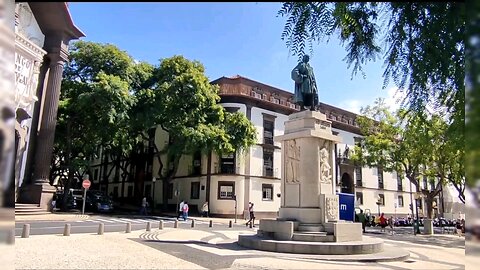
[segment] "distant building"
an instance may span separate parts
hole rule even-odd
[[[284,131],[284,124],[289,114],[299,111],[299,107],[292,103],[293,94],[289,92],[238,75],[233,77],[222,77],[211,82],[220,86],[221,105],[229,112],[242,112],[257,128],[257,144],[242,152],[224,156],[212,155],[211,176],[207,182],[207,167],[208,157],[199,153],[195,155],[182,157],[175,179],[169,186],[167,194],[171,211],[175,211],[176,202],[187,199],[192,210],[199,209],[209,195],[209,210],[212,215],[233,217],[235,210],[234,194],[236,196],[238,216],[246,215],[249,201],[254,203],[257,217],[276,217],[280,206],[281,162],[281,144],[273,141],[273,136],[282,135]],[[353,149],[355,144],[360,142],[362,136],[356,120],[356,114],[321,102],[320,109],[332,123],[332,131],[342,138],[342,143],[336,145],[334,153],[336,165],[334,169],[337,192],[355,194],[357,206],[378,216],[378,208],[387,215],[407,216],[411,211],[409,206],[411,202],[411,186],[408,180],[394,173],[388,173],[379,168],[357,167],[349,158],[348,149]],[[154,157],[153,140],[160,149],[168,142],[168,134],[158,128],[149,131],[150,141],[133,153],[131,159],[122,161],[126,169],[125,177],[105,176],[108,171],[112,171],[110,166],[111,162],[105,163],[106,158],[103,154],[93,164],[93,183],[95,187],[112,193],[119,199],[139,201],[144,194],[153,196],[153,177],[158,177],[159,163]],[[155,203],[160,204],[162,200],[162,184],[155,183]],[[419,208],[419,215],[423,217],[423,200]],[[428,189],[433,188],[427,184]]]
[[[15,123],[15,143],[12,153],[14,158],[11,167],[13,172],[9,177],[6,201],[6,206],[13,206],[13,202],[29,203],[40,206],[46,210],[49,206],[54,190],[50,185],[50,164],[51,164],[57,112],[64,63],[68,60],[68,43],[85,35],[73,24],[66,2],[55,2],[47,3],[6,1],[15,11],[15,26],[14,30],[15,42],[15,90],[11,91],[14,102],[9,106]]]

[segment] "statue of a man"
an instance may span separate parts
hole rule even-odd
[[[294,103],[298,104],[301,108],[301,110],[305,110],[304,106],[310,107],[310,110],[315,111],[319,103],[318,98],[318,92],[315,78],[314,74],[313,69],[309,64],[309,56],[304,54],[302,61],[293,69],[291,73],[291,77],[295,82]]]

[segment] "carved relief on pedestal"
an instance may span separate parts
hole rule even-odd
[[[330,221],[336,221],[339,212],[338,207],[339,203],[337,195],[333,197],[327,197],[326,200],[326,209],[327,219]]]
[[[329,163],[329,156],[328,151],[325,147],[320,150],[320,182],[324,184],[331,184],[332,180],[331,167]]]
[[[297,146],[297,143],[295,139],[293,140],[289,140],[285,141],[285,149],[286,153],[285,157],[285,167],[286,171],[285,180],[286,183],[298,183],[299,181],[298,177],[300,160],[300,146]]]

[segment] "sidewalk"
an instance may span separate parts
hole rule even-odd
[[[33,236],[29,238],[16,238],[15,249],[15,268],[20,269],[206,269],[197,265],[134,241],[139,238],[145,231],[133,231],[129,234],[121,233],[107,233],[101,236],[93,234],[73,234],[68,237],[53,235],[45,235]],[[45,245],[47,242],[50,248],[38,248]]]
[[[75,214],[77,213],[50,213],[52,214],[36,215],[19,215],[15,216],[15,221],[66,221],[77,220],[88,219],[92,216],[88,214],[86,214],[82,215],[81,213]]]

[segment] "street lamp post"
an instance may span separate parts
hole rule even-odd
[[[421,197],[421,196],[418,192],[415,195],[415,207],[416,217],[416,221],[415,234],[420,234],[419,223],[418,205],[418,203],[417,205],[418,201]]]
[[[155,208],[155,188],[156,178],[154,177],[152,178],[153,188],[152,203],[153,204],[152,207],[152,213]]]

